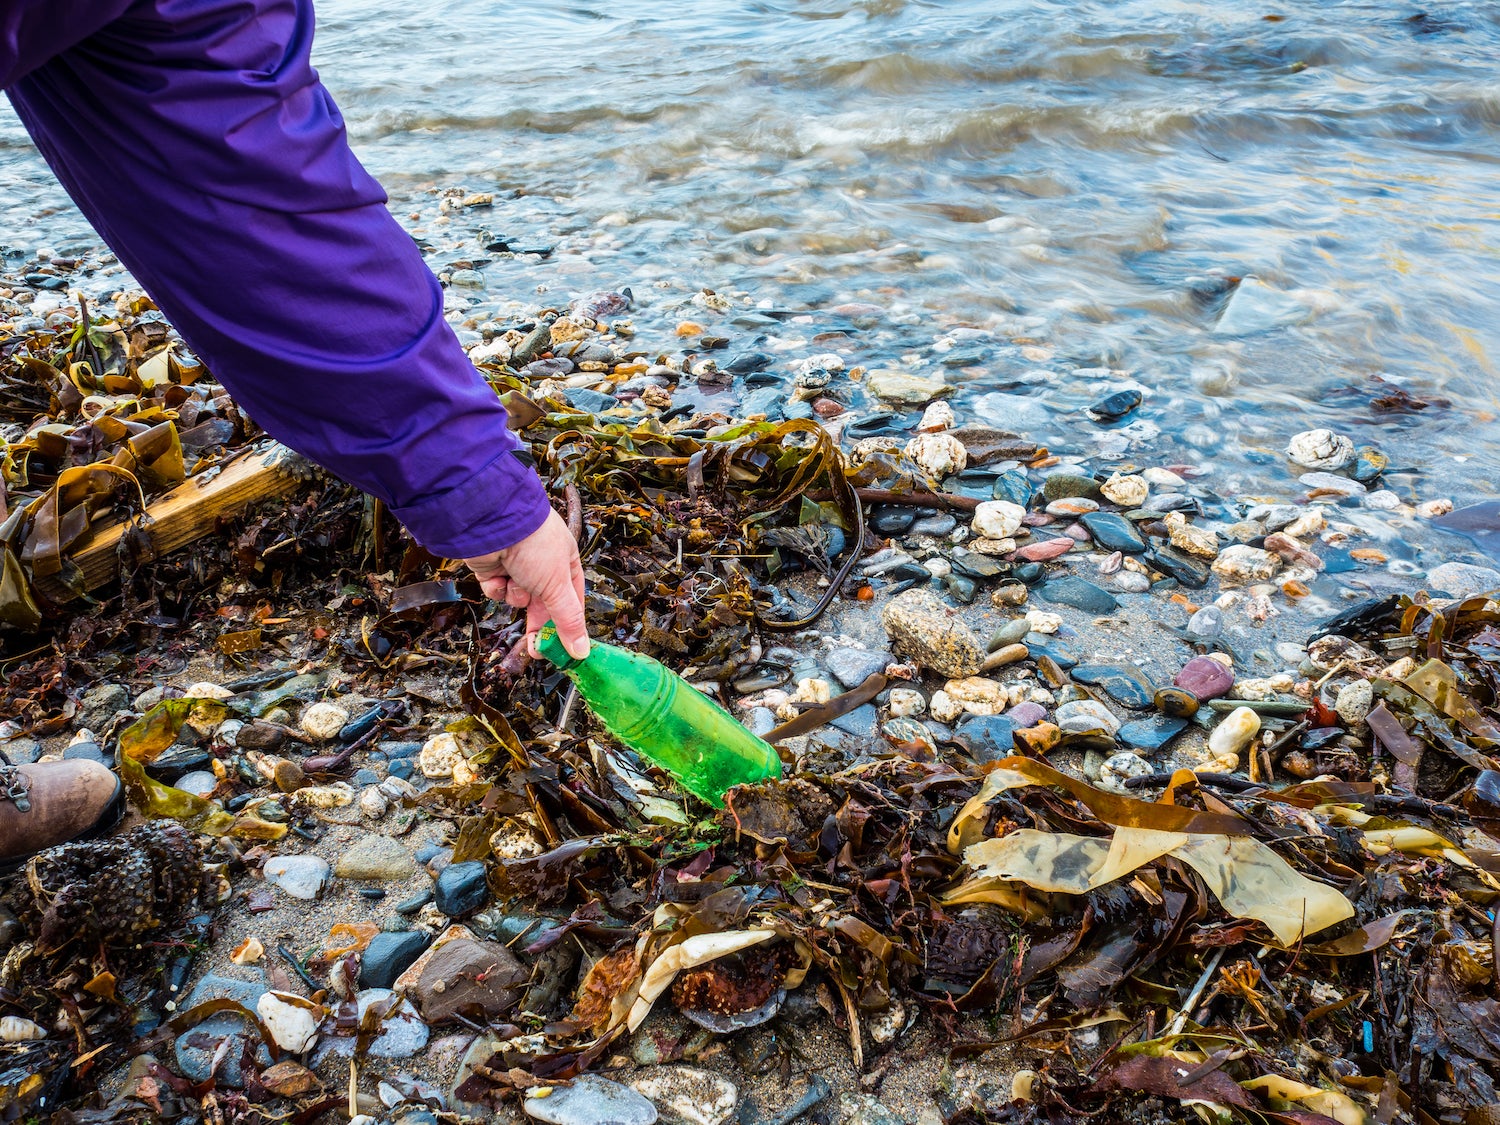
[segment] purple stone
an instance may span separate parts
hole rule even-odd
[[[1198,656],[1190,660],[1177,675],[1174,680],[1175,685],[1191,692],[1200,700],[1205,701],[1222,696],[1234,685],[1234,673],[1218,661],[1206,656]]]
[[[1028,701],[1016,705],[1006,712],[1006,716],[1014,722],[1017,728],[1026,728],[1034,725],[1046,717],[1046,709],[1039,703]]]

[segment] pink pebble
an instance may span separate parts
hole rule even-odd
[[[1191,692],[1200,700],[1205,701],[1222,696],[1233,686],[1235,678],[1233,672],[1218,661],[1206,656],[1199,656],[1189,660],[1173,681],[1176,686]]]
[[[1067,552],[1074,546],[1074,540],[1065,536],[1031,543],[1016,550],[1011,557],[1017,559],[1034,562],[1040,562],[1054,559]]]

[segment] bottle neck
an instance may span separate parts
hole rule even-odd
[[[564,646],[553,623],[549,622],[537,633],[537,648],[543,656],[559,669],[565,672],[572,670],[583,662],[570,656]]]

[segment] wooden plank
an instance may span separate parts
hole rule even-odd
[[[151,557],[156,558],[183,547],[216,530],[218,519],[237,514],[255,502],[295,491],[304,483],[294,475],[280,472],[273,467],[274,455],[270,453],[249,454],[229,464],[207,481],[194,477],[153,501],[147,509],[153,521],[144,528],[152,548]],[[95,528],[69,552],[69,557],[81,572],[84,587],[91,591],[117,578],[120,564],[118,548],[126,527],[122,522]]]

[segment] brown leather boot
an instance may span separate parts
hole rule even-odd
[[[51,847],[104,832],[118,823],[123,811],[123,786],[116,774],[99,762],[81,759],[14,766],[0,764],[0,875],[15,870],[37,853]]]

